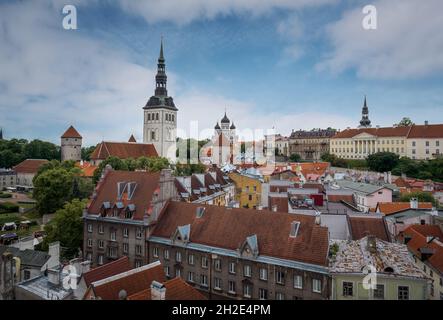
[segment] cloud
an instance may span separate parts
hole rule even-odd
[[[141,132],[143,120],[142,108],[149,96],[153,91],[155,70],[133,63],[124,50],[109,46],[106,42],[86,36],[80,31],[67,31],[62,28],[61,2],[28,2],[0,5],[1,18],[0,31],[0,89],[2,98],[0,102],[1,125],[9,129],[4,133],[8,136],[49,139],[58,144],[58,138],[70,124],[74,124],[85,138],[85,145],[94,144],[103,138],[111,140],[125,140],[133,133]],[[174,87],[174,75],[169,73],[171,86]],[[156,57],[150,57],[154,69]]]
[[[335,3],[337,0],[276,0],[272,1],[266,0],[220,0],[216,1],[200,0],[191,0],[187,1],[179,0],[164,0],[160,1],[154,0],[118,0],[118,2],[123,9],[128,12],[143,17],[147,22],[152,23],[163,21],[173,22],[179,24],[186,24],[198,19],[213,19],[219,16],[225,16],[233,14],[250,14],[257,16],[268,13],[274,9],[287,9],[291,10],[328,4]]]
[[[340,20],[333,23],[327,27],[326,34],[332,45],[332,53],[316,66],[320,70],[327,70],[338,73],[348,70],[355,70],[360,78],[376,79],[404,79],[429,76],[440,74],[443,69],[443,32],[443,20],[439,12],[443,12],[443,2],[439,0],[378,0],[373,3],[377,9],[378,19],[378,30],[363,30],[362,25],[363,14],[362,7],[345,12]]]

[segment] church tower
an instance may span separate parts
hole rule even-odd
[[[173,101],[173,98],[168,96],[166,82],[167,84],[167,78],[165,68],[165,61],[163,51],[163,41],[161,41],[160,52],[157,65],[158,69],[156,77],[156,83],[155,94],[148,101],[144,108],[144,118],[143,141],[145,143],[153,144],[154,145],[159,156],[167,158],[173,161],[176,159],[176,147],[177,109]]]
[[[365,95],[364,101],[364,105],[362,109],[362,119],[361,119],[359,128],[370,128],[371,126],[371,122],[369,119],[369,111],[367,106],[366,97]]]

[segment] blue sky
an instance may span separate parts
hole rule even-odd
[[[0,123],[7,137],[38,138],[58,142],[58,138],[71,123],[84,135],[85,145],[91,145],[103,140],[126,141],[132,132],[140,141],[142,137],[142,107],[153,92],[160,36],[164,36],[169,91],[179,108],[179,128],[187,132],[190,121],[199,121],[199,129],[210,128],[223,116],[224,109],[239,128],[274,129],[288,135],[292,129],[310,129],[314,127],[355,127],[359,122],[363,96],[367,94],[371,120],[374,125],[388,126],[407,116],[417,123],[428,120],[432,123],[443,123],[443,38],[442,1],[380,0],[371,2],[378,10],[378,29],[368,31],[361,28],[362,8],[369,2],[345,0],[257,0],[181,1],[177,0],[151,1],[122,0],[112,1],[69,1],[77,7],[78,29],[67,31],[62,28],[62,8],[65,3],[60,0],[41,1],[1,1],[0,6]]]

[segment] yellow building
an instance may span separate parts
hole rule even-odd
[[[241,208],[252,208],[257,209],[261,204],[261,200],[262,184],[263,182],[262,178],[250,175],[237,173],[238,172],[233,172],[229,174],[229,178],[233,181],[236,187],[236,193],[235,200],[238,201]]]

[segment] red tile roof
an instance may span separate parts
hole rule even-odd
[[[147,144],[128,142],[100,142],[96,148],[90,156],[91,160],[104,160],[110,156],[114,156],[121,159],[133,158],[136,159],[142,157],[157,157],[158,154],[153,144]]]
[[[358,217],[348,216],[350,228],[350,233],[352,237],[352,240],[359,240],[363,238],[368,235],[373,235],[380,239],[386,241],[390,241],[385,227],[384,220],[380,217]]]
[[[382,137],[398,137],[407,136],[409,132],[411,127],[386,127],[382,128],[369,128],[351,129],[347,129],[337,133],[337,134],[330,139],[345,138],[351,138],[360,134],[365,133],[375,136]]]
[[[412,128],[409,134],[408,138],[442,138],[443,136],[443,124],[436,124],[434,125],[416,125],[412,126]]]
[[[84,279],[87,287],[89,287],[91,283],[108,278],[109,277],[125,272],[131,269],[128,256],[124,256],[116,260],[111,262],[93,269],[83,274]]]
[[[14,167],[13,168],[15,172],[20,173],[37,173],[40,167],[44,164],[48,162],[48,160],[42,159],[27,159],[20,163]]]
[[[387,202],[383,203],[378,203],[376,208],[376,212],[379,212],[384,214],[387,215],[395,214],[396,213],[410,209],[410,203],[408,202]],[[419,202],[418,205],[418,209],[432,209],[433,205],[429,202]]]
[[[433,267],[443,274],[443,235],[441,230],[438,226],[422,225],[413,225],[406,228],[403,232],[403,236],[406,237],[407,236],[411,238],[407,243],[409,250],[415,255],[421,259],[422,256],[421,248],[427,248],[433,250],[433,254],[426,261]],[[438,237],[439,241],[434,240],[428,243],[427,236]]]
[[[90,285],[95,298],[99,297],[103,300],[119,300],[119,293],[123,290],[125,290],[128,297],[143,290],[150,287],[153,281],[156,281],[162,283],[166,281],[166,277],[162,265],[157,260],[157,262],[124,272],[99,281],[94,282]]]
[[[154,194],[159,187],[160,173],[152,173],[141,171],[136,171],[132,172],[128,171],[117,171],[111,170],[105,175],[104,180],[100,181],[96,188],[97,196],[91,202],[87,209],[88,213],[96,215],[101,213],[102,206],[104,202],[110,202],[112,208],[116,202],[118,202],[117,196],[118,190],[117,186],[118,182],[134,182],[137,184],[132,199],[128,200],[127,197],[127,193],[123,194],[122,202],[124,206],[131,204],[135,204],[135,213],[132,220],[143,220],[144,215],[148,213],[151,205],[151,201]],[[121,214],[124,215],[123,209]]]
[[[62,138],[77,138],[81,139],[82,137],[75,128],[71,125],[65,132],[61,137]]]
[[[174,202],[170,201],[161,214],[152,235],[159,237],[170,239],[178,226],[191,225],[190,241],[194,243],[234,250],[238,249],[247,237],[255,234],[258,240],[259,254],[263,255],[315,264],[323,266],[327,265],[328,243],[328,229],[315,224],[315,217],[312,216],[238,208],[229,209],[224,207],[203,205],[181,202]],[[289,236],[292,221],[300,221],[299,235],[294,238]],[[205,211],[202,217],[196,218],[196,211],[198,207],[204,207]]]
[[[165,282],[164,285],[166,289],[165,300],[208,300],[203,294],[180,278],[176,278],[172,279]],[[128,300],[151,300],[151,289],[146,289],[142,291],[128,297]]]
[[[93,165],[89,162],[86,162],[86,161],[82,163],[78,162],[74,165],[77,167],[81,169],[81,175],[85,177],[93,177],[95,170],[99,167]]]

